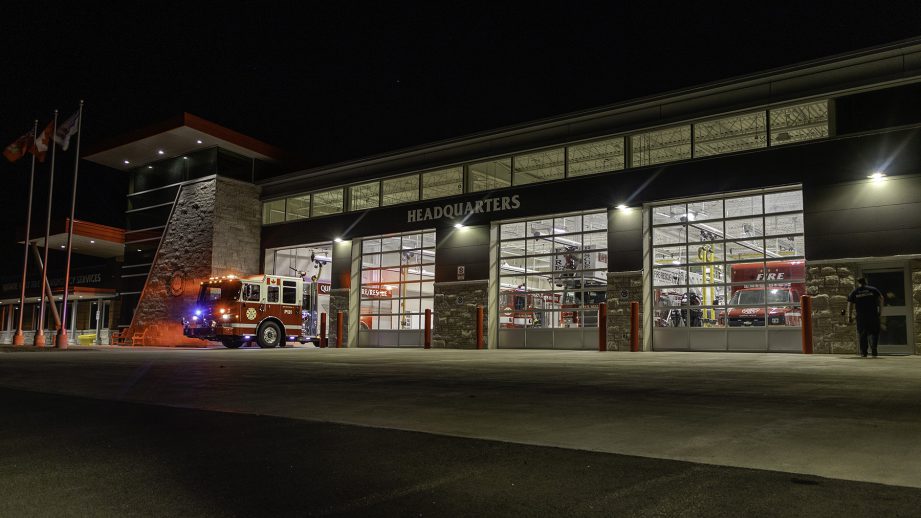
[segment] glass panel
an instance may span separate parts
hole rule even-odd
[[[607,248],[607,232],[594,232],[583,234],[583,250],[599,250]]]
[[[683,222],[687,221],[688,210],[686,204],[676,204],[672,205],[668,205],[655,207],[652,209],[653,215],[653,224],[655,225]]]
[[[632,155],[631,166],[636,167],[687,159],[691,159],[691,125],[663,129],[631,136],[631,151]]]
[[[553,219],[545,219],[541,220],[527,221],[527,237],[544,236],[550,236],[553,232]]]
[[[904,345],[908,343],[907,320],[905,316],[890,315],[881,317],[881,324],[879,340],[879,345]]]
[[[607,212],[600,212],[602,213],[587,214],[583,216],[583,230],[587,231],[602,230],[607,230]]]
[[[719,219],[723,218],[723,200],[708,200],[706,201],[688,203],[687,207],[688,217],[689,221],[699,221]]]
[[[723,273],[723,269],[721,266],[709,265],[689,265],[689,275],[688,273],[689,284],[696,285],[710,285],[724,282]]]
[[[728,327],[732,328],[736,327],[763,327],[765,324],[765,311],[764,307],[729,307],[727,310],[726,322]]]
[[[568,177],[575,177],[611,171],[622,170],[624,166],[624,140],[622,136],[615,138],[570,146],[567,150],[568,154]]]
[[[684,225],[673,225],[675,226],[661,227],[657,227],[653,229],[653,245],[676,244],[684,244],[687,240],[687,227]]]
[[[767,146],[766,112],[751,113],[736,115],[698,123],[694,125],[695,136],[694,140],[695,146],[694,153],[696,157],[702,157],[751,149],[763,148]]]
[[[768,257],[774,257],[778,258],[796,256],[804,256],[804,236],[799,235],[797,236],[789,236],[769,238],[765,240],[766,253]]]
[[[688,242],[711,242],[716,240],[720,240],[724,238],[724,230],[722,221],[711,221],[699,223],[696,222],[688,224],[687,237]]]
[[[382,180],[382,193],[381,206],[387,206],[410,202],[418,201],[419,197],[419,175],[412,175]]]
[[[422,174],[422,198],[423,200],[463,194],[463,166],[458,166],[447,169],[427,172]]]
[[[500,253],[500,257],[521,256],[525,254],[525,240],[518,240],[516,241],[503,242],[501,246]]]
[[[724,243],[706,243],[697,245],[689,245],[688,248],[687,256],[690,263],[718,263],[724,260]]]
[[[500,226],[500,239],[506,240],[507,239],[525,238],[525,223],[523,222],[516,223],[504,224]]]
[[[263,203],[263,224],[268,224],[277,223],[285,221],[285,200],[283,199]]]
[[[739,239],[753,237],[759,237],[764,235],[763,228],[763,219],[759,217],[757,218],[752,218],[729,220],[725,222],[725,235],[726,239]]]
[[[475,163],[468,166],[468,192],[474,192],[498,189],[511,186],[511,158],[502,159]]]
[[[653,250],[653,262],[657,265],[681,265],[687,263],[687,248],[682,245],[677,246],[655,247]]]
[[[564,175],[564,151],[562,147],[558,149],[550,150],[515,156],[513,161],[514,165],[514,185],[521,185],[558,179],[562,179]],[[471,171],[475,170],[471,166]]]
[[[581,232],[582,226],[582,216],[578,215],[574,216],[568,216],[554,219],[553,228],[553,233],[557,235],[563,235]]]
[[[796,234],[803,233],[803,217],[802,213],[789,214],[776,216],[765,216],[765,235],[792,234]]]
[[[779,108],[770,110],[771,140],[772,146],[827,137],[829,133],[828,122],[828,100],[820,101]]]
[[[728,265],[729,277],[729,282],[736,283],[746,283],[746,286],[759,287],[764,283],[764,263],[760,262],[753,262],[751,263],[741,263]],[[745,286],[735,286],[731,289],[735,290]]]
[[[687,273],[684,267],[666,267],[662,268],[653,268],[653,286],[682,286],[687,284]]]
[[[765,255],[764,241],[760,240],[746,240],[744,241],[733,241],[725,243],[725,252],[727,261],[734,261],[752,259],[762,259]]]
[[[310,201],[310,195],[303,195],[288,198],[286,203],[287,207],[286,214],[286,220],[290,221],[300,219],[305,219],[309,217]]]
[[[313,205],[311,213],[312,217],[341,213],[343,210],[343,189],[339,188],[337,189],[315,193],[313,195]]]
[[[727,218],[758,215],[762,213],[762,195],[725,199],[725,215]]]
[[[526,248],[528,255],[541,254],[545,254],[553,252],[553,243],[551,239],[547,238],[538,238],[536,239],[529,239],[528,238]]]
[[[868,285],[875,287],[880,290],[885,299],[885,305],[890,306],[906,306],[905,280],[904,271],[899,271],[877,272],[865,272],[864,276],[867,280]]]
[[[350,197],[350,210],[364,210],[378,207],[380,200],[380,185],[377,181],[363,184],[351,186],[349,189]]]
[[[777,193],[772,193],[764,195],[765,213],[797,211],[803,211],[803,206],[802,190],[792,191]]]

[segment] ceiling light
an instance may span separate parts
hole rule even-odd
[[[202,140],[200,140],[200,139],[196,141],[197,144],[201,144],[203,143]]]
[[[163,155],[164,153],[164,151],[163,150],[159,150],[156,152],[160,155]]]
[[[90,243],[93,244],[95,243],[95,240],[90,240]]]
[[[65,245],[61,245],[60,244],[61,248],[65,248]]]
[[[153,169],[153,166],[152,165],[148,165],[148,169]]]
[[[137,249],[138,252],[141,252],[143,250],[141,249]]]
[[[188,157],[186,156],[181,157],[185,160],[188,160]]]
[[[124,164],[130,164],[130,161],[128,160],[124,160]]]

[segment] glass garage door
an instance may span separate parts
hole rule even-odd
[[[598,348],[598,305],[605,300],[607,285],[607,211],[601,211],[554,216],[501,224],[499,229],[498,302],[498,347],[503,348],[588,349]]]
[[[361,241],[361,265],[359,346],[371,346],[392,347],[407,346],[418,347],[423,345],[424,321],[424,310],[433,308],[435,256],[435,232],[433,230],[400,235],[391,235],[366,238]]]
[[[801,323],[800,298],[805,292],[805,271],[802,196],[801,189],[676,203],[651,207],[651,279],[653,311],[653,348],[657,350],[704,350],[801,351]]]

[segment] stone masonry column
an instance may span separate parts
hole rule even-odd
[[[643,280],[641,271],[634,272],[609,272],[607,290],[607,350],[612,351],[630,351],[630,303],[635,301],[640,303],[640,344],[642,344],[642,336],[643,332],[642,321]]]
[[[476,345],[475,331],[476,327],[476,305],[482,305],[484,310],[484,320],[483,325],[484,341],[487,335],[487,327],[488,304],[487,297],[489,280],[473,280],[471,281],[443,282],[434,284],[434,299],[432,347],[460,349],[475,349]]]
[[[349,332],[349,300],[350,288],[330,289],[330,299],[328,321],[328,334],[330,347],[335,347],[336,343],[338,326],[337,319],[337,311],[343,311],[343,331],[342,346],[347,348]]]
[[[841,315],[847,308],[847,296],[855,288],[855,274],[857,270],[857,264],[852,262],[837,262],[807,261],[806,286],[807,294],[813,297],[813,331],[814,353],[857,354],[857,345],[856,328],[846,323],[846,315]]]

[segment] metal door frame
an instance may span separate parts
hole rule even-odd
[[[913,354],[914,350],[913,294],[911,276],[911,264],[905,260],[896,262],[874,262],[858,264],[858,277],[865,276],[865,272],[888,272],[901,271],[903,275],[903,286],[906,302],[905,306],[884,306],[881,311],[881,316],[905,316],[906,322],[906,344],[899,346],[893,345],[879,346],[879,354],[909,355]],[[904,308],[904,313],[887,311],[887,308]]]

